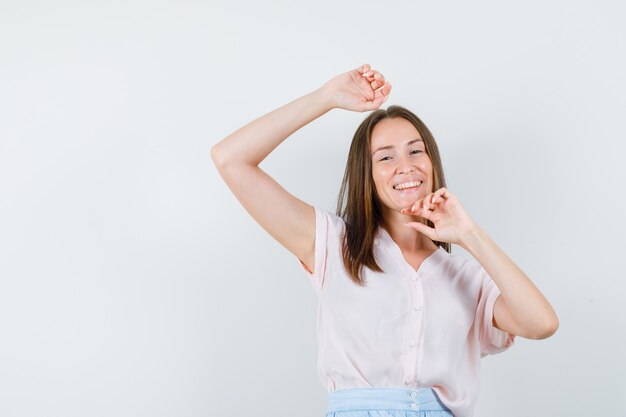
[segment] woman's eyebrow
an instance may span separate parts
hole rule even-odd
[[[382,150],[391,149],[393,148],[393,145],[386,145],[388,146],[384,146],[380,147],[373,152],[372,155]],[[419,139],[414,139],[408,142],[407,141],[407,146],[412,144],[416,142],[423,141],[421,138],[417,138]]]

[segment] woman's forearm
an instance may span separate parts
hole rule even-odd
[[[213,146],[211,150],[212,158],[218,167],[225,164],[240,163],[256,166],[260,164],[276,147],[297,130],[326,113],[334,107],[325,91],[321,88],[296,99],[254,120],[235,131]]]
[[[551,336],[557,330],[559,321],[554,310],[546,298],[528,277],[504,252],[483,229],[477,228],[473,233],[465,238],[461,246],[471,254],[482,266],[498,287],[512,316],[523,331],[519,333],[524,337],[535,339],[541,339]]]

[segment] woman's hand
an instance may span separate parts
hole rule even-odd
[[[473,233],[477,231],[478,227],[465,210],[458,199],[450,191],[445,188],[440,189],[417,201],[411,207],[400,210],[402,214],[411,215],[415,215],[430,220],[434,225],[434,229],[420,222],[411,222],[405,224],[422,233],[434,241],[458,244],[463,247],[467,239],[471,237]]]
[[[371,69],[370,64],[366,64],[358,68],[337,76],[326,83],[319,89],[328,99],[333,107],[360,112],[374,110],[380,107],[387,99],[391,90],[391,85],[380,72]]]

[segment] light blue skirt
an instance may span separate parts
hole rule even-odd
[[[329,402],[326,417],[454,417],[450,410],[440,401],[435,391],[430,388],[352,388],[335,390],[329,393]]]

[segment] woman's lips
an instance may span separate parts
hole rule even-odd
[[[413,193],[417,191],[422,187],[420,186],[416,186],[418,187],[412,187],[400,190],[394,190],[404,194],[408,194]]]

